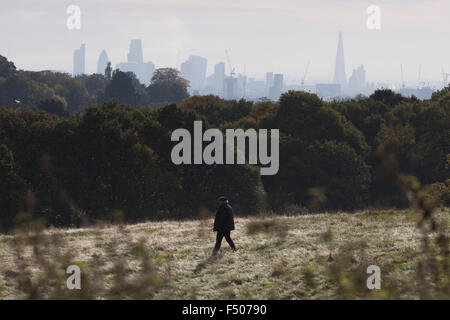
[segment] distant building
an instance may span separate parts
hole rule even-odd
[[[215,87],[218,88],[223,88],[223,84],[225,77],[225,64],[224,62],[220,62],[214,65],[214,77]]]
[[[245,98],[246,94],[247,81],[247,77],[246,75],[238,74],[237,79],[238,94],[238,98]]]
[[[271,88],[270,89],[270,93],[269,95],[272,100],[278,100],[282,92],[283,88],[283,74],[274,74],[273,77],[273,84]]]
[[[140,81],[146,85],[149,85],[153,76],[155,69],[155,65],[150,61],[143,63],[141,69],[141,76]]]
[[[238,86],[238,82],[237,78],[229,76],[224,79],[224,98],[227,99],[237,99]]]
[[[216,95],[223,96],[224,83],[225,75],[225,63],[221,62],[218,63],[214,65],[214,73],[207,78],[206,85],[208,89],[208,92]]]
[[[320,97],[326,100],[329,100],[333,98],[337,97],[341,95],[341,86],[340,84],[332,83],[320,83],[316,84],[316,94]]]
[[[270,92],[271,88],[273,85],[273,72],[267,72],[266,75],[266,85],[267,95],[270,96]]]
[[[85,74],[85,44],[81,44],[80,49],[76,49],[74,52],[73,59],[73,76],[77,76],[80,75]]]
[[[432,93],[435,91],[429,87],[424,87],[420,88],[416,88],[418,89],[410,88],[404,88],[397,91],[399,93],[403,96],[407,97],[411,97],[414,96],[419,99],[423,100],[427,99],[431,99]]]
[[[142,84],[149,85],[155,69],[155,65],[151,61],[147,62],[143,62],[143,57],[142,44],[140,39],[131,40],[129,52],[127,56],[127,62],[122,62],[116,65],[116,68],[120,70],[126,72],[133,72]]]
[[[140,39],[133,39],[135,40],[131,40],[129,52],[127,56],[127,60],[129,63],[144,64],[143,57],[142,43]]]
[[[181,71],[182,77],[189,81],[192,90],[198,90],[203,89],[206,83],[206,79],[207,59],[199,56],[191,55],[188,60],[181,64]]]
[[[333,79],[333,83],[335,83],[340,84],[341,88],[346,88],[347,84],[346,79],[345,65],[344,58],[344,52],[343,45],[342,34],[340,31],[339,35],[337,51],[336,58],[335,66],[335,70]]]
[[[100,74],[104,75],[107,64],[109,61],[107,54],[105,50],[102,50],[102,51],[99,57],[97,67],[97,73]]]
[[[256,80],[253,78],[249,78],[247,83],[246,90],[246,98],[255,99],[259,98],[260,97],[267,97],[266,90],[266,85],[265,81],[261,81]]]
[[[356,91],[364,89],[366,82],[365,77],[366,79],[366,75],[363,64],[360,66],[353,70],[352,74],[349,79],[348,84],[348,88],[353,91]]]

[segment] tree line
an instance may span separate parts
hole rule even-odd
[[[110,65],[106,69],[104,74],[82,75],[73,77],[65,73],[49,71],[41,71],[37,72],[17,70],[13,62],[0,55],[0,105],[14,109],[27,106],[33,109],[43,110],[53,114],[66,117],[74,113],[81,111],[94,104],[100,104],[114,97],[124,103],[130,104],[136,107],[145,106],[158,107],[167,102],[174,102],[179,103],[189,96],[187,89],[190,83],[181,77],[179,71],[171,68],[161,68],[156,70],[149,86],[141,84],[134,73],[122,71],[118,69],[111,71]]]
[[[316,210],[354,210],[367,207],[401,207],[407,205],[407,199],[380,165],[377,152],[381,147],[392,154],[402,171],[429,186],[430,198],[443,205],[450,205],[450,86],[434,93],[430,101],[407,98],[388,90],[378,90],[369,97],[360,96],[350,100],[325,102],[314,94],[298,91],[288,91],[276,102],[264,101],[256,103],[244,100],[224,100],[216,96],[187,96],[186,83],[174,70],[160,70],[148,88],[140,88],[159,102],[145,102],[143,96],[123,94],[141,86],[134,77],[127,90],[113,82],[115,77],[124,83],[133,77],[117,70],[109,81],[103,74],[73,78],[52,72],[31,73],[17,70],[11,62],[0,59],[0,134],[0,224],[4,232],[17,222],[17,214],[32,206],[36,216],[44,218],[48,226],[80,226],[84,221],[109,220],[120,214],[125,221],[196,217],[215,207],[217,195],[228,195],[237,214],[251,214],[266,210],[285,212],[290,208]],[[261,176],[256,165],[173,165],[170,156],[173,144],[170,140],[172,131],[178,128],[188,128],[192,133],[194,120],[202,120],[204,128],[280,129],[280,164],[278,175]],[[57,99],[68,107],[55,113]],[[16,99],[26,106],[18,105]]]

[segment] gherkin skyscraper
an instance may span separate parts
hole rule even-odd
[[[333,82],[341,85],[341,88],[345,88],[347,85],[345,68],[344,57],[342,34],[343,33],[339,32],[339,36],[338,43],[336,58],[335,69],[334,75]]]
[[[99,57],[97,67],[97,73],[100,74],[104,75],[106,67],[109,61],[107,54],[105,50],[102,50],[102,51]]]

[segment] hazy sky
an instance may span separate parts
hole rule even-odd
[[[266,71],[286,74],[288,82],[299,81],[309,60],[310,66],[306,83],[332,80],[339,31],[343,32],[345,62],[347,78],[355,67],[364,63],[369,81],[381,81],[400,82],[400,64],[403,64],[405,80],[417,83],[419,63],[422,65],[422,81],[441,81],[441,65],[450,73],[450,0],[376,0],[369,2],[358,0],[108,0],[0,0],[0,54],[12,60],[19,69],[36,70],[50,69],[72,72],[73,52],[82,42],[86,44],[86,72],[91,73],[96,71],[97,60],[102,49],[106,50],[113,65],[126,60],[130,39],[140,38],[143,42],[144,60],[154,62],[156,67],[179,66],[191,53],[208,58],[208,73],[212,72],[214,64],[220,61],[226,62],[225,49],[229,51],[232,64],[238,72],[243,73],[245,67],[247,75],[262,78]],[[381,30],[367,30],[366,23],[368,16],[365,9],[372,4],[381,8]],[[66,10],[69,5],[78,5],[81,10],[81,30],[68,30],[66,23],[68,16]]]

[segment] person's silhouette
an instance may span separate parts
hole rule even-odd
[[[220,248],[223,237],[224,237],[232,249],[236,252],[236,248],[234,243],[230,236],[230,232],[235,229],[233,213],[231,205],[228,203],[228,199],[223,196],[218,198],[219,207],[216,213],[214,224],[213,231],[217,231],[216,242],[215,247],[213,253],[216,253]]]

